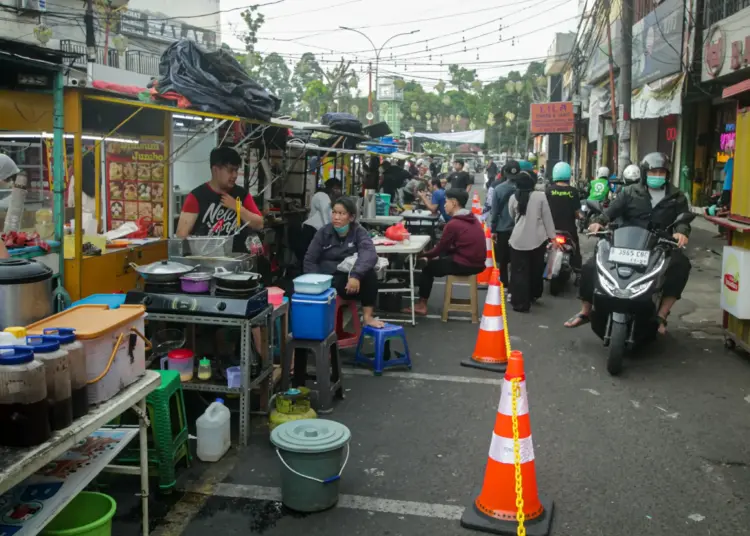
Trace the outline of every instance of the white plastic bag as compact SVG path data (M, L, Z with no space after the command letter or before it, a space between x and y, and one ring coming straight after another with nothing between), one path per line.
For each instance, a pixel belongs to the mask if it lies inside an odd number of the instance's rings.
M346 258L337 265L337 271L346 273L350 273L354 267L356 263L358 256L357 252L356 253Z
M559 248L553 248L548 251L547 265L545 270L546 278L551 279L558 276L562 265L563 253Z

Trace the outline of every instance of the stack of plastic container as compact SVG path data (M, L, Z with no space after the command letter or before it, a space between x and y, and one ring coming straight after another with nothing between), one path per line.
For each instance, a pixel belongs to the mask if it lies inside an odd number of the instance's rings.
M82 342L77 340L74 329L66 328L47 328L43 330L44 335L59 342L62 350L67 351L70 362L70 372L73 413L73 419L77 419L87 414L89 405L88 396L88 381L86 365L86 354L85 347Z
M67 351L61 349L58 341L51 337L37 336L27 336L27 347L33 351L34 358L44 363L45 374L47 387L47 396L49 404L49 418L52 430L61 430L71 425L73 421L73 412L70 367L70 360Z
M331 288L332 276L323 274L306 274L294 279L294 293L291 299L291 328L294 339L311 340L324 340L335 330L336 290Z

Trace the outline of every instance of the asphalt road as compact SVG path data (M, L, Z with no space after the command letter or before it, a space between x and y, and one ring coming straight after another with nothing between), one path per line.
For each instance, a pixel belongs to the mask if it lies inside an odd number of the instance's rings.
M743 535L750 523L747 499L750 492L750 419L750 363L725 349L720 338L694 338L677 320L668 336L628 361L622 377L610 378L604 366L604 349L589 329L566 330L561 323L578 309L572 288L562 297L547 296L528 314L507 313L513 348L524 351L539 491L555 501L554 535L632 536L639 533L654 536ZM276 501L280 484L279 465L262 421L256 419L252 445L209 467L200 465L183 478L182 486L189 491L170 500L170 513L163 503L156 503L157 534L203 535L220 530L222 536L261 534L276 536L293 534L343 536L360 535L447 536L472 534L460 527L457 519L482 479L500 391L495 374L459 367L460 360L472 354L478 326L457 320L446 323L429 319L407 329L414 370L388 372L377 378L361 370L345 376L346 400L339 402L330 418L345 424L352 430L351 457L340 482L341 504L326 512L309 515L291 514ZM442 299L442 286L438 286L429 306L438 313ZM115 534L122 532L127 514L119 513Z

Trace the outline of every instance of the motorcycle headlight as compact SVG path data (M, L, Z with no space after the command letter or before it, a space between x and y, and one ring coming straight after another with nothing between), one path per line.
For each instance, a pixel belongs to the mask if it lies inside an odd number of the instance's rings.
M623 292L627 292L630 298L634 298L641 295L647 291L652 286L654 279L632 286L627 287Z
M598 277L601 288L608 294L613 297L616 297L617 288L607 276L606 272L598 271Z

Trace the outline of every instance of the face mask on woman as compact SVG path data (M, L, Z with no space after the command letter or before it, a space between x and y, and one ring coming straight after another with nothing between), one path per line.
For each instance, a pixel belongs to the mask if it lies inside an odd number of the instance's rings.
M658 189L663 188L666 182L666 178L662 176L647 175L646 183L648 187L654 189Z
M344 235L348 233L350 226L348 223L343 226L339 227L334 226L334 228L339 235Z

